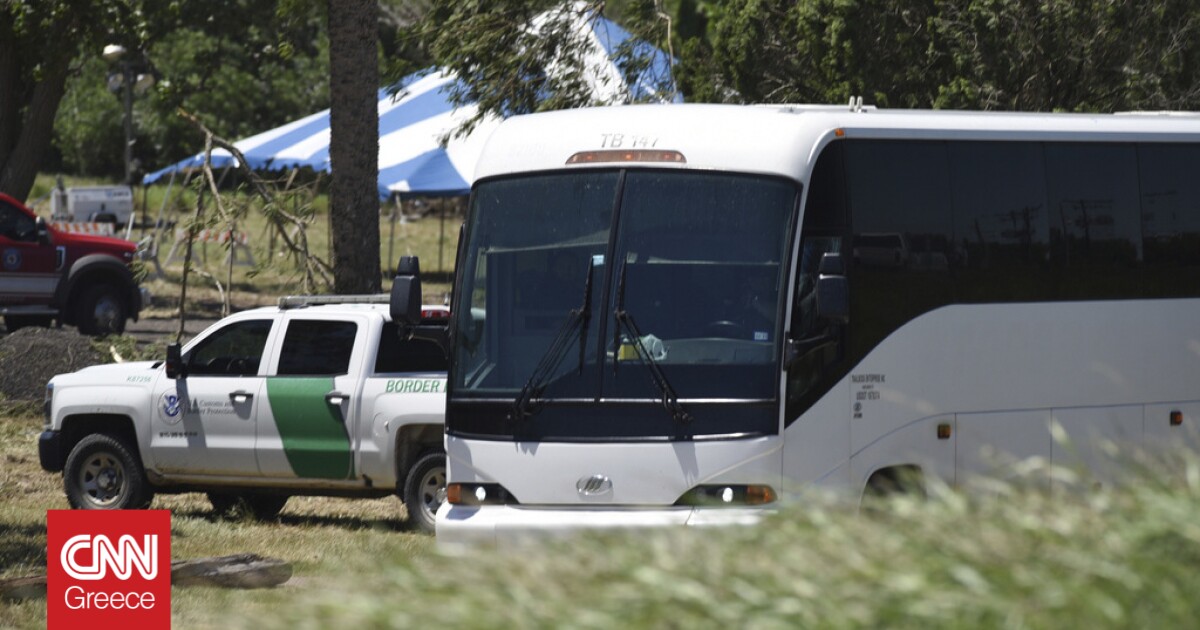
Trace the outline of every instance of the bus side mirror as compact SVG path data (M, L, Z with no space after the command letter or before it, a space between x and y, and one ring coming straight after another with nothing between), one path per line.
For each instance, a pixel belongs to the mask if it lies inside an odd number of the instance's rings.
M825 252L820 262L818 279L816 289L817 310L820 317L842 323L846 322L849 317L849 290L842 259L840 253Z
M390 299L390 312L393 322L402 327L411 328L421 323L421 305L422 295L418 256L403 256L400 260L391 290Z
M166 370L166 376L171 379L186 378L186 368L182 360L180 344L174 343L167 346L165 366Z

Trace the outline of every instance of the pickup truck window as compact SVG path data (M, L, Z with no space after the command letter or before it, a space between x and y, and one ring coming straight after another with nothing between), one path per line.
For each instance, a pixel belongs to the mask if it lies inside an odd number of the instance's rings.
M265 344L273 322L269 319L240 321L226 326L201 342L190 352L187 361L189 374L208 376L236 376L257 375Z
M320 320L291 320L288 324L281 351L277 374L281 376L330 376L347 374L358 326L355 322Z
M375 365L375 373L432 372L445 372L448 368L448 362L444 350L432 341L424 339L402 339L398 327L395 323L389 322L385 324L380 339L380 344Z
M36 225L34 219L0 199L0 234L14 241L32 241L36 239Z

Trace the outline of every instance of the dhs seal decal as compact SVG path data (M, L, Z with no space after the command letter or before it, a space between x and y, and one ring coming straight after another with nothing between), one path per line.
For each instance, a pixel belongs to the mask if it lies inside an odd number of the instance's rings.
M10 271L18 270L22 264L22 255L20 250L13 248L3 250L3 265L5 270Z
M161 418L166 424L176 424L181 420L184 409L183 401L180 400L175 390L168 390L162 394L158 407L158 411Z

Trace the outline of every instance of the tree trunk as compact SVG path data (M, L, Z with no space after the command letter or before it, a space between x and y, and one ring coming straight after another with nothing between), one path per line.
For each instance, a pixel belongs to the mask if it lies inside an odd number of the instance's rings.
M17 61L17 48L11 13L0 10L0 93L10 98L0 98L0 171L4 167L15 144L19 129L18 108L19 99L11 96L19 94L20 76Z
M57 110L64 94L69 68L70 56L60 55L54 59L48 59L43 66L40 81L34 86L30 100L24 108L24 116L14 143L4 162L0 164L0 190L18 199L25 199L32 188L43 157L50 144Z
M331 222L332 248L331 255L335 292L341 294L377 293L381 287L378 175L378 82L377 33L378 7L375 0L329 0L330 74L331 115L330 155L332 176L329 207Z

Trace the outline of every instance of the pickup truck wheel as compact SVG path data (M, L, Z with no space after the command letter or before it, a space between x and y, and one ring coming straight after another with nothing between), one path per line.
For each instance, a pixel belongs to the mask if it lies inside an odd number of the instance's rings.
M242 516L251 516L257 520L270 520L275 519L286 504L290 497L282 495L235 494L211 492L206 495L213 507L214 513L223 518L238 518Z
M76 444L67 458L63 474L65 492L69 503L74 509L139 509L148 507L154 495L146 480L142 466L124 440L107 434L93 434L85 437Z
M428 453L418 459L409 472L403 496L403 500L408 514L409 524L420 531L433 533L435 528L435 514L446 498L446 464L445 453Z
M80 332L90 335L122 334L125 328L126 306L117 289L110 284L98 284L85 289L78 302L76 320Z

